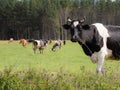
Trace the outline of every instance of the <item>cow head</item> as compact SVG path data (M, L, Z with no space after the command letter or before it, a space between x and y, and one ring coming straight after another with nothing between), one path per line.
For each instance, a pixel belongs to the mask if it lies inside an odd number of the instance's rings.
M85 20L85 18L81 20L71 20L68 16L67 21L67 23L63 25L63 28L67 30L70 30L71 34L71 40L72 42L76 42L80 40L81 36L80 37L82 29L88 29L89 27L89 25L83 25L83 23Z

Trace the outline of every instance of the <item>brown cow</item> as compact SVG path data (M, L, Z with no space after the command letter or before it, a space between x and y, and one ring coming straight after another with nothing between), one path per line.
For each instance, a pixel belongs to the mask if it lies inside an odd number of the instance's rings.
M22 44L23 48L24 46L25 48L28 43L27 40L23 39L20 39L19 45L20 44Z

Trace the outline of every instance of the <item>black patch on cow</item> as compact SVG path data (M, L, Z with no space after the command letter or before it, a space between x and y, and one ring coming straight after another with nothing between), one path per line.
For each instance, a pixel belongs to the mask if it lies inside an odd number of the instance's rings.
M44 46L46 46L48 42L48 40L42 40L44 44Z
M85 30L89 30L90 28L90 26L86 24L87 25L82 25L82 28Z
M101 48L102 46L103 48L103 39L99 34L97 28L95 26L91 25L89 29L85 30L83 29L81 30L81 34L79 36L84 42L84 43L80 41L77 42L82 46L82 48L86 55L90 56L95 52L99 52Z
M110 37L107 38L107 47L108 49L112 50L112 53L115 59L120 59L120 26L118 26L106 25L108 26L104 26L108 29L108 32L110 36Z
M34 41L33 43L36 47L38 45L37 41Z

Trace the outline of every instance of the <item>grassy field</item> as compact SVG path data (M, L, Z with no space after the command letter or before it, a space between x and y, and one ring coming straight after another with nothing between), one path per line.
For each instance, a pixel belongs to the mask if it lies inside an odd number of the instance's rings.
M106 75L105 77L97 75L95 73L96 64L93 64L90 60L83 52L80 46L76 43L72 43L69 41L67 41L67 44L60 49L58 49L54 52L51 51L51 50L53 43L47 46L45 50L44 49L44 54L40 54L38 50L36 54L34 54L32 48L32 44L30 44L25 48L20 45L18 41L8 44L8 41L0 41L0 90L120 90L120 69L119 71L120 65L120 61L110 60L105 60L105 64L104 66L106 71Z
M61 49L58 49L54 52L51 51L51 50L53 43L48 45L45 49L43 54L40 54L38 50L36 54L35 55L32 48L32 44L27 45L27 47L26 48L22 47L23 46L19 44L19 41L16 41L12 43L8 44L8 42L6 41L0 41L0 70L2 70L7 67L11 66L13 67L15 71L28 69L31 68L35 68L39 70L41 68L43 68L51 71L54 72L58 70L63 69L67 71L74 72L79 72L80 68L83 66L88 70L95 71L96 65L97 64L93 64L90 60L89 57L85 56L81 48L77 43L73 43L69 41L67 41L67 43L64 47L64 44ZM120 68L120 61L106 60L105 61L105 67L109 67L115 69L116 69Z

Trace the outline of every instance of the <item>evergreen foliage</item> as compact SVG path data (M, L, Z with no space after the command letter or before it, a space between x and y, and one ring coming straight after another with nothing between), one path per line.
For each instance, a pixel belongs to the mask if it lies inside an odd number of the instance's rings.
M107 24L120 25L119 23L120 19L120 9L119 11L120 5L120 1L118 0L114 1L110 0L0 0L0 39L2 40L6 40L10 38L18 39L23 38L47 39L59 39L57 38L64 39L69 39L69 35L67 35L67 32L62 29L64 28L61 27L63 23L65 23L67 17L70 17L76 19L81 19L85 16L87 17L87 21L86 22L90 24L96 22L100 22L104 24Z

